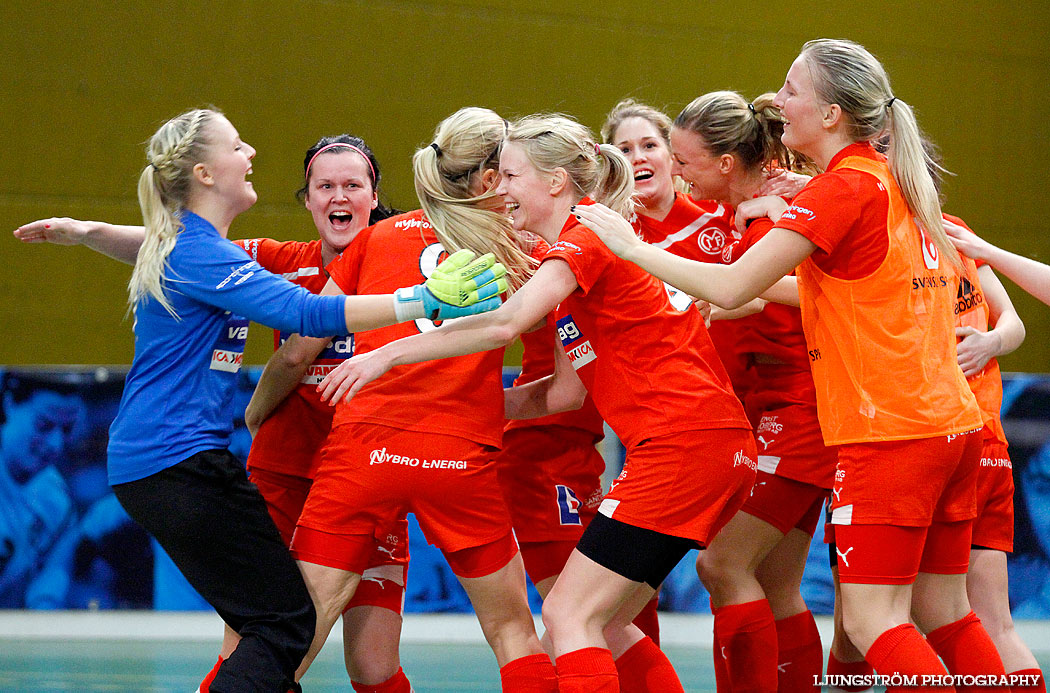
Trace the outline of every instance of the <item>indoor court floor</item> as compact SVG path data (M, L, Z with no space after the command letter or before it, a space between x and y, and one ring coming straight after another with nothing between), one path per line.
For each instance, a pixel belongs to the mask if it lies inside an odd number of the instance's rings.
M50 615L24 612L0 612L0 692L81 692L192 693L215 660L221 633L217 618L210 614L116 615L81 612L54 612ZM407 617L401 651L402 663L416 693L499 692L497 665L471 616L412 616ZM701 693L714 692L714 678L710 640L711 617L661 614L666 650L687 691ZM342 660L340 638L334 635L302 682L305 693L351 691ZM1050 626L1044 623L1022 623L1019 630L1036 652L1044 670L1050 667ZM818 622L826 644L831 639L826 617Z

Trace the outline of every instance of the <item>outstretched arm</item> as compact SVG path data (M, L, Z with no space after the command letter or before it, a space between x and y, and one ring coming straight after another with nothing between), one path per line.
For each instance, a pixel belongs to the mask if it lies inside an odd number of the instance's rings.
M366 384L381 376L393 366L464 355L502 347L542 319L578 287L575 277L565 261L555 259L543 263L531 279L498 309L484 314L447 322L438 329L394 341L376 350L355 356L341 364L326 377L319 388L324 399L334 404L345 396L349 399Z
M974 259L983 261L1010 279L1027 292L1045 304L1050 305L1050 266L1029 258L1021 256L998 247L984 240L964 227L945 220L944 227L952 242L960 252Z
M636 264L651 274L697 298L701 298L727 309L734 309L759 296L779 302L787 302L788 296L777 291L775 296L764 293L802 262L818 247L800 234L780 228L774 228L730 266L698 262L679 257L643 242L621 216L601 204L575 206L574 214L581 222L593 230L615 254Z
M103 254L128 264L134 264L144 236L144 228L140 226L125 226L93 221L83 221L70 218L49 218L25 224L14 231L14 237L26 243L49 243L61 245L83 245Z

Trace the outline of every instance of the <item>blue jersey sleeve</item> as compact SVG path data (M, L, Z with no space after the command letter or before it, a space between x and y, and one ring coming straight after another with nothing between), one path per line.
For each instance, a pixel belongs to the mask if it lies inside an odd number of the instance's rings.
M316 337L347 334L345 318L345 296L318 296L271 273L246 256L243 249L229 241L217 237L195 238L193 243L178 243L169 257L170 267L164 289L243 316L255 322L274 328Z

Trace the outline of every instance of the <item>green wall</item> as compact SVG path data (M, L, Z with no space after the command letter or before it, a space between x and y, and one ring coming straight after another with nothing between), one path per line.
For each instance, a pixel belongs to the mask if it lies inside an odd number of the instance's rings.
M1046 130L1050 5L1040 2L913 3L581 2L462 0L457 2L296 0L128 2L4 2L0 10L0 228L8 229L41 216L64 215L138 223L134 188L143 160L143 144L163 120L191 106L213 104L223 109L258 153L253 179L261 201L235 223L230 236L309 240L313 225L291 195L300 183L302 153L319 135L349 131L367 138L383 163L388 201L404 209L415 208L409 158L442 118L463 105L486 105L510 117L543 110L567 111L596 129L613 103L627 94L663 107L673 115L697 94L728 87L750 96L778 87L803 41L823 35L859 40L885 62L898 96L917 109L922 125L942 147L948 167L959 175L947 184L948 208L993 242L1050 262L1044 219L1050 142ZM132 354L131 322L125 319L125 285L131 269L81 248L24 246L9 236L1 241L0 364L128 363ZM1047 371L1050 310L1007 285L1030 331L1025 346L1002 363L1009 370ZM263 362L271 343L256 330L246 360Z

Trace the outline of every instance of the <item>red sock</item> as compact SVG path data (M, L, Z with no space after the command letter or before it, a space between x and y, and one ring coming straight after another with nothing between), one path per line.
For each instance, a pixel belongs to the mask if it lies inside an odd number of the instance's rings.
M731 690L735 693L766 692L771 693L777 691L777 639L773 616L767 600L763 599L745 603L719 607L714 622L715 633L725 660Z
M819 692L819 680L823 670L823 652L819 634L812 613L808 610L775 622L778 652L778 693L788 693Z
M518 658L508 663L500 669L502 691L516 693L558 693L558 678L553 665L548 655L543 653Z
M399 667L398 671L391 677L384 682L374 685L368 685L352 681L351 682L353 689L358 693L411 693L412 689L409 681L404 673L402 668Z
M649 637L644 637L614 661L621 688L632 693L685 693L682 685L675 671L666 656Z
M657 608L658 604L658 596L654 596L643 608L632 622L658 647L660 644L660 631Z
M865 660L850 662L844 662L838 659L833 653L829 653L827 665L827 676L840 676L869 677L867 684L834 686L834 688L852 693L868 690L873 687L873 681L870 677L874 672L873 667Z
M1011 687L1012 693L1046 693L1045 678L1042 671L1036 667L1032 669L1025 669L1011 672L1010 676L1018 676L1022 675L1031 676L1038 676L1036 682L1030 685L1016 685Z
M960 675L994 674L1004 676L1005 670L994 644L974 612L970 611L966 616L956 622L940 627L927 635L927 640L940 657L951 674ZM1001 687L957 686L957 690L963 693L991 693L995 691L1001 692Z
M715 675L716 689L716 693L730 693L730 685L724 652L719 641L717 630L713 634L713 659ZM718 609L711 603L711 612L717 619Z
M198 693L209 693L211 684L218 672L218 671L224 660L220 655L216 663L203 680L199 686Z
M921 677L925 675L941 676L947 678L947 672L934 651L914 625L909 623L897 626L882 633L870 647L865 657L880 675L892 676L896 674ZM922 686L907 687L899 686L887 686L887 693L918 693L922 691L939 691L954 690L950 687Z
M558 683L557 690L561 693L619 693L618 675L610 650L603 648L589 647L573 651L557 657L556 664Z

